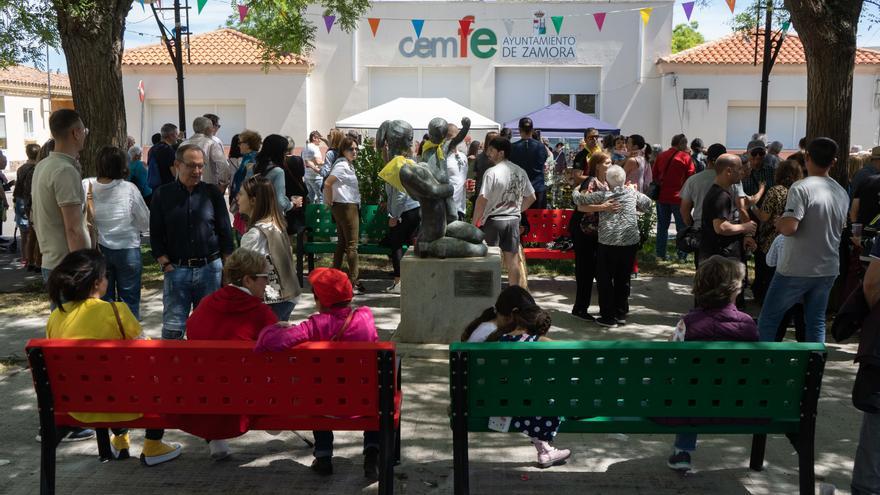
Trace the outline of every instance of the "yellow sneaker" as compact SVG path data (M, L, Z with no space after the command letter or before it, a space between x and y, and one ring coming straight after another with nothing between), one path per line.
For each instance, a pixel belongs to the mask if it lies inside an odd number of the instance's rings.
M128 459L130 456L129 452L130 444L129 433L127 432L121 435L113 435L110 440L111 451L115 460L121 460Z
M140 457L141 462L148 466L154 466L174 459L180 456L182 447L179 443L167 444L159 440L153 440L145 439L142 453Z

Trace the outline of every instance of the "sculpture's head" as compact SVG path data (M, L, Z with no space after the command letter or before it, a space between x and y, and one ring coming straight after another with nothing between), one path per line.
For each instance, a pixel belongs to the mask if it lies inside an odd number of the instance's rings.
M448 132L448 124L445 119L438 117L431 120L428 126L428 133L431 141L436 144L440 144L446 137Z
M386 162L390 161L394 156L400 155L408 157L411 155L411 149L413 137L413 127L408 123L401 120L390 120L382 123L379 128L376 135L376 146Z

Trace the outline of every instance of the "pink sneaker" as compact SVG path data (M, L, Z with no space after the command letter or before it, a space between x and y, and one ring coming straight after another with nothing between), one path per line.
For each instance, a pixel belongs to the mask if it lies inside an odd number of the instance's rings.
M536 439L531 439L537 451L537 461L540 468L548 468L552 466L564 463L571 456L571 451L567 449L558 449L549 444L549 442L543 441Z

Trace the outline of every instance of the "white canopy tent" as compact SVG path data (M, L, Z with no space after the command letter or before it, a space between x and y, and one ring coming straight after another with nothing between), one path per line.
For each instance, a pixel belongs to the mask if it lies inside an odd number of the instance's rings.
M447 122L459 125L462 117L468 117L471 122L471 130L498 130L501 126L492 120L447 98L398 98L368 110L336 122L336 127L343 129L378 129L385 120L402 120L408 122L417 130L426 130L431 119L438 117L444 118Z

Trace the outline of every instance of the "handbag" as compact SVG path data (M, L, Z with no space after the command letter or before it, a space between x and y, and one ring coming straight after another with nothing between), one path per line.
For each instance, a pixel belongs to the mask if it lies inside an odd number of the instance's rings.
M93 188L93 182L89 181L86 203L86 221L88 233L90 240L91 249L98 249L98 230L96 222L94 201Z
M647 188L646 194L651 200L657 201L659 198L661 187L661 183L656 181L652 181Z
M701 238L701 226L691 225L676 234L676 246L678 250L688 253L694 253L699 250Z

